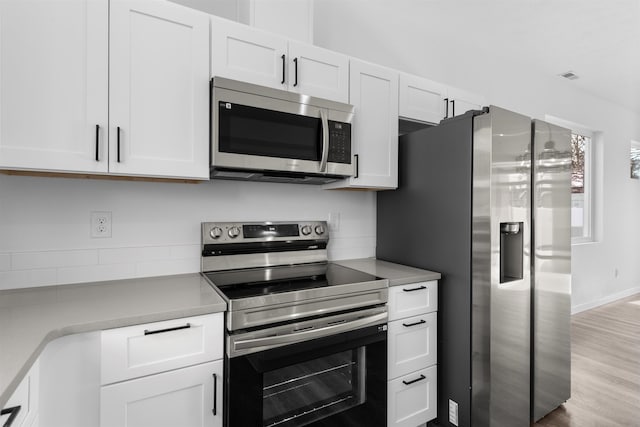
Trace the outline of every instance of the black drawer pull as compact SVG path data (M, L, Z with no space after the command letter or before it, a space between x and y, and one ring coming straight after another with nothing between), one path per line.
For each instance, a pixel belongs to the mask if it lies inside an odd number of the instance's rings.
M96 125L95 134L95 161L99 161L99 135L100 127L97 123Z
M3 427L9 427L12 425L18 414L20 412L21 406L14 406L16 407L12 407L4 409L0 411L0 416L3 415L10 414L10 415L4 424Z
M423 285L419 287L410 289L403 288L403 291L406 292L418 291L419 290L427 289L427 287Z
M420 375L420 377L416 379L409 381L402 381L405 385L409 385L425 379L427 378L423 375Z
M420 320L420 321L408 324L404 323L403 322L403 326L408 327L410 327L423 324L427 322L423 319Z
M119 163L121 162L120 151L121 147L120 136L120 128L118 125L117 130L117 162Z
M191 327L191 323L188 323L185 325L169 328L157 330L144 330L144 335L149 335L168 332L185 329L187 329Z
M212 412L214 416L217 416L217 377L216 373L212 373L213 379L213 407Z

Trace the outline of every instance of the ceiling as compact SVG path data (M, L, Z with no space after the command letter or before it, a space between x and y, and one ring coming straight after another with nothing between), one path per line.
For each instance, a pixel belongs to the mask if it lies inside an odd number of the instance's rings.
M573 71L579 78L570 82L581 89L619 104L640 114L640 0L487 0L483 1L459 0L416 0L412 2L412 20L420 21L425 16L429 16L429 21L448 22L464 28L465 43L476 43L478 49L498 49L503 56L513 58L548 75L556 76L567 71ZM468 34L478 34L477 38L469 38Z

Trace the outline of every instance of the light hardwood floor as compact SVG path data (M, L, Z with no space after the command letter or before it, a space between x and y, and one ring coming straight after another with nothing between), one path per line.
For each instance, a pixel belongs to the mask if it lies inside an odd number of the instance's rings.
M538 427L595 427L640 426L640 293L630 297L590 310L572 316L572 390L571 397L567 402L534 425Z

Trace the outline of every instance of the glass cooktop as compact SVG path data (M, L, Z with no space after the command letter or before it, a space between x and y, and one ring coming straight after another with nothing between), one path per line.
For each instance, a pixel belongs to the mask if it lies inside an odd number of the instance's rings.
M373 281L381 279L373 275L331 263L316 263L299 265L232 270L204 273L218 288L225 296L231 300L254 297L287 292Z

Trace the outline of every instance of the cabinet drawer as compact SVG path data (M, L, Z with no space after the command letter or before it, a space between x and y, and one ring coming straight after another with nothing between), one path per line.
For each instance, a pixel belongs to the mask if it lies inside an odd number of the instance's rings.
M389 288L389 300L388 304L389 312L389 320L395 320L430 312L437 310L437 281L429 281L397 286Z
M388 378L392 379L435 364L437 360L437 314L435 312L404 319L388 323Z
M101 384L106 384L205 362L222 358L223 352L223 313L214 314L139 325L103 331L101 335Z
M388 397L389 401L388 410L388 426L403 427L414 427L435 418L437 414L437 370L436 365L432 367L420 370L388 382Z

